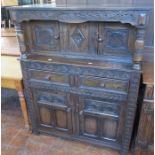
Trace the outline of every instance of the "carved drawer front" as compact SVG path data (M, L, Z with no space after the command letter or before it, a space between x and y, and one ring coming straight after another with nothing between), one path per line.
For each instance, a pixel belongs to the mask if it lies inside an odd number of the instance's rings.
M122 55L130 54L134 51L135 35L136 37L135 33L136 31L132 27L125 24L120 24L114 23L112 24L102 23L100 24L99 25L99 37L98 42L99 40L99 48L98 50L99 54L103 54L107 55L110 54L115 55L124 54Z
M33 69L29 70L31 80L41 80L43 82L48 82L56 84L69 86L69 76L67 74L63 73L50 72L37 70L31 70Z
M54 21L50 22L34 21L32 22L30 22L30 23L26 28L27 31L24 32L26 32L25 36L27 39L27 46L30 50L32 52L40 52L44 53L50 51L59 51L60 49L60 38L59 23Z
M50 92L51 91L35 91L35 89L33 95L34 93L35 106L37 111L38 121L40 128L40 129L44 130L45 129L49 129L59 131L68 132L68 133L72 132L71 115L71 106L69 102L69 95L66 93L54 91Z
M80 76L80 88L96 89L97 89L101 90L99 89L111 90L123 92L126 92L124 93L128 92L129 82L126 80L127 81L123 80L110 79L106 78L95 77L89 76Z
M98 140L104 141L107 142L111 142L115 143L119 145L121 142L121 137L123 126L122 128L123 122L124 117L120 117L120 115L122 115L124 110L123 108L124 104L120 103L115 103L104 101L103 100L98 98L96 101L96 99L88 98L80 98L79 101L79 116L80 124L79 122L80 130L80 135L86 137L92 138Z

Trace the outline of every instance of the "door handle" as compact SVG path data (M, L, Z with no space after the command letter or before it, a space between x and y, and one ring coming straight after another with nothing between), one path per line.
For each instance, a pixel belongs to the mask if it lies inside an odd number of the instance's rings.
M99 43L103 42L103 38L99 37L98 40Z

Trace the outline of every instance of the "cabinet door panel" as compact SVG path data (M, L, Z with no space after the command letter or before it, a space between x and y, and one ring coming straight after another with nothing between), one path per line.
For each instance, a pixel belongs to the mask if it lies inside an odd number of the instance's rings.
M34 94L36 110L37 110L39 120L38 121L40 126L43 127L47 127L52 129L53 130L68 132L71 132L72 130L71 117L71 106L69 100L69 94L61 92L53 91L48 92L44 91L35 91Z
M103 23L99 24L99 47L98 52L99 54L110 55L127 55L133 53L135 48L134 46L135 40L135 29L131 27L130 27L126 24L112 24Z
M59 23L54 21L50 22L33 21L35 22L30 22L29 26L30 28L28 29L27 27L27 32L26 36L28 37L28 46L30 50L30 51L35 52L39 52L43 53L51 51L59 51L60 49L60 36ZM31 32L28 32L29 31Z
M113 142L119 144L121 143L123 129L123 125L124 119L122 116L124 115L124 103L105 102L104 100L100 98L84 97L80 97L79 100L79 124L80 136L92 138L97 140L109 142Z

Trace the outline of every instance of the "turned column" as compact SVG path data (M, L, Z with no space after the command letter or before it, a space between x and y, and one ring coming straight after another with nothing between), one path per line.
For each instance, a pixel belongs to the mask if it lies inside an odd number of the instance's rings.
M143 60L143 56L144 44L145 31L146 19L146 15L147 14L143 13L139 15L138 20L138 24L136 37L135 46L135 52L133 58L134 63L133 68L139 70L141 70L141 64Z

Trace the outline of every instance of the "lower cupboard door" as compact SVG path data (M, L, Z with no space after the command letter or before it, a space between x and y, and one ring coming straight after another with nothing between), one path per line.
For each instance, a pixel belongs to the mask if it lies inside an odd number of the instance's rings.
M69 98L69 94L61 92L54 91L50 92L40 91L35 91L34 95L35 101L35 108L36 106L38 124L41 130L50 131L57 131L61 132L70 133L72 132L71 113L71 107L68 100Z
M115 143L120 144L122 139L122 134L123 130L122 129L123 121L123 117L119 117L123 114L123 103L117 103L105 102L101 100L92 99L88 98L80 98L79 105L79 132L80 136L91 139L94 139L107 142L111 142Z

